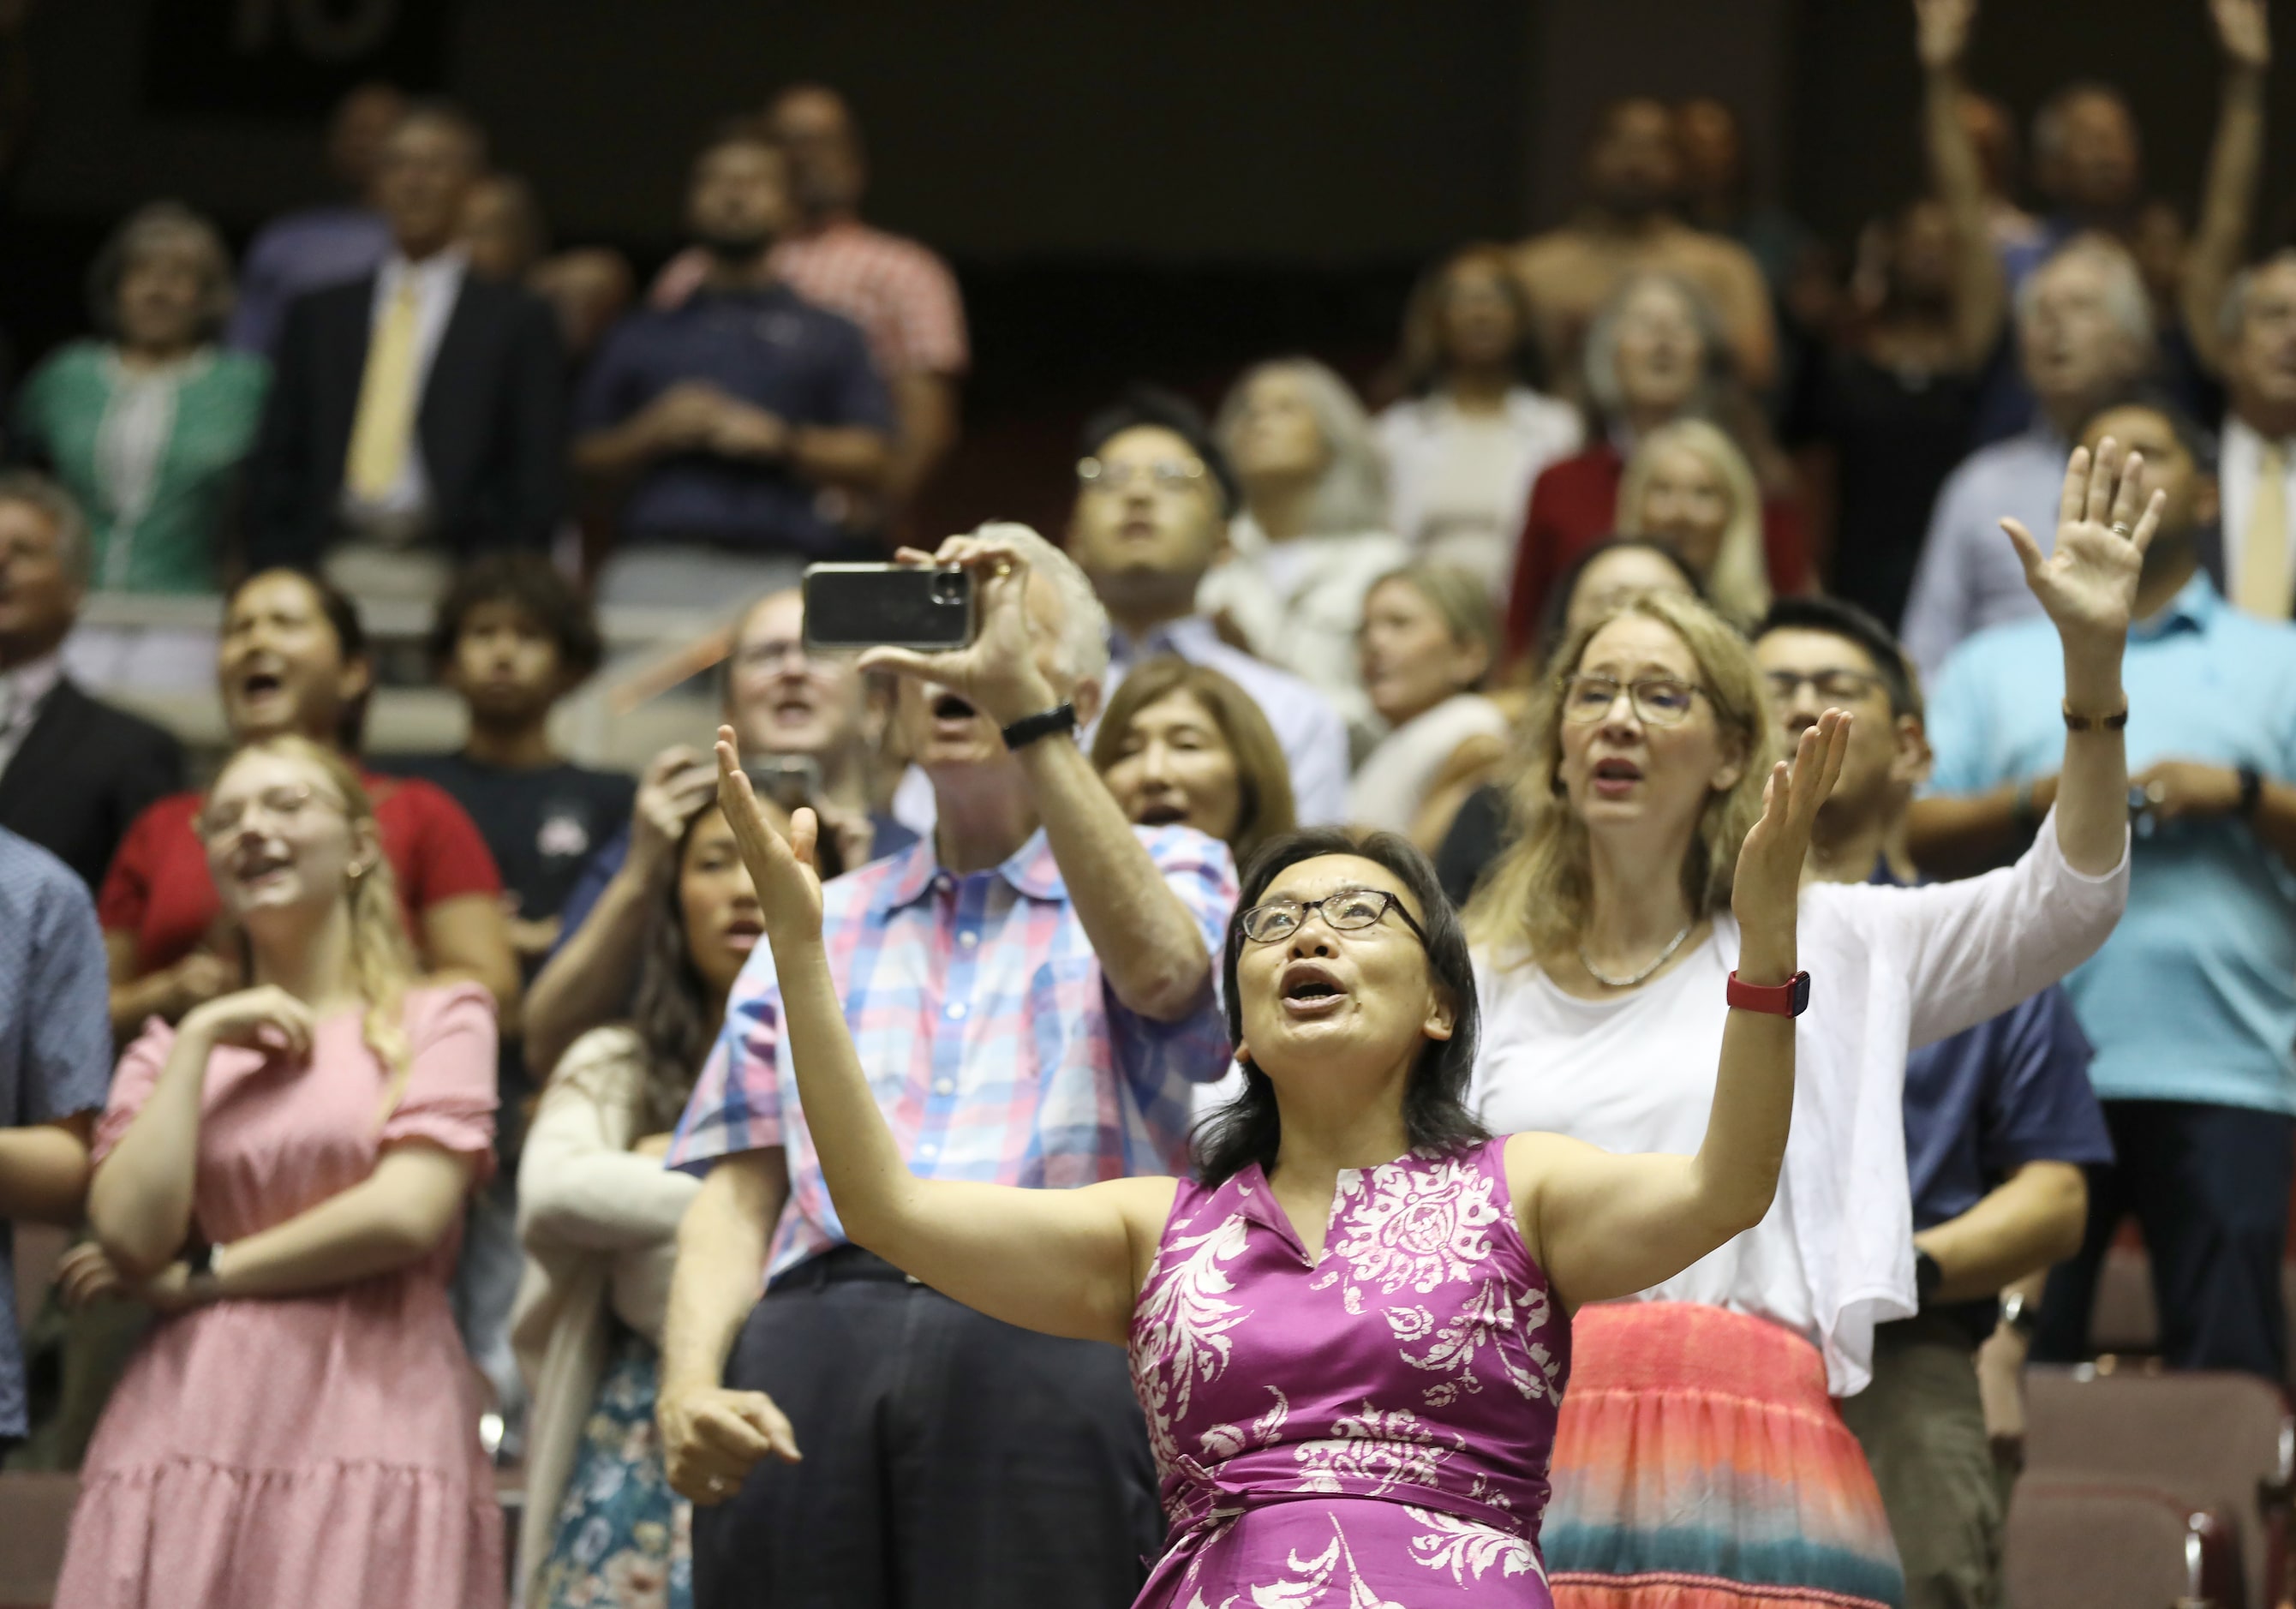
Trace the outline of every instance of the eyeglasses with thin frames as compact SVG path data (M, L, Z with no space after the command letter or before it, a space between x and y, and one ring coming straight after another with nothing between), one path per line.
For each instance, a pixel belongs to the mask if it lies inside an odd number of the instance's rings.
M1092 456L1080 461L1076 471L1081 486L1120 496L1137 482L1159 491L1191 490L1206 483L1207 472L1202 464L1166 458L1144 466L1106 462Z
M1845 668L1829 668L1806 672L1780 669L1764 673L1772 699L1781 704L1792 702L1804 685L1810 686L1820 700L1838 704L1857 702L1886 685L1882 677Z
M335 802L308 784L292 784L269 787L244 799L210 801L193 824L202 841L210 842L231 836L244 826L250 804L257 805L277 824L291 825L306 817L314 806L328 806Z
M1320 914L1325 925L1335 932L1360 931L1376 925L1391 908L1424 946L1429 940L1425 931L1396 894L1386 891L1357 888L1339 891L1317 901L1305 901L1281 898L1263 902L1242 912L1239 920L1245 937L1255 943L1275 943L1299 931L1310 913Z
M1636 715L1648 726L1670 728L1688 718L1695 697L1705 695L1705 689L1678 678L1660 677L1640 677L1629 682L1615 677L1595 674L1574 674L1565 678L1562 687L1562 711L1564 721L1575 725L1591 724L1607 718L1624 694Z

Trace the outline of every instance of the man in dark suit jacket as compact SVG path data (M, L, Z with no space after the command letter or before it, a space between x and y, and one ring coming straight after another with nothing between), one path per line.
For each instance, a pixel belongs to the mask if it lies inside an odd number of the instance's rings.
M57 652L73 625L86 580L89 549L84 517L67 492L41 475L13 471L0 476L0 825L50 850L94 889L130 824L151 802L184 786L184 759L177 740L159 727L97 702L62 675Z
M520 289L473 278L456 239L464 199L485 168L483 134L465 116L445 106L419 103L400 121L385 145L376 193L396 242L392 255L376 273L297 298L286 316L252 475L248 555L254 566L312 565L343 541L425 548L457 562L482 550L545 546L562 507L565 454L563 354L548 306Z

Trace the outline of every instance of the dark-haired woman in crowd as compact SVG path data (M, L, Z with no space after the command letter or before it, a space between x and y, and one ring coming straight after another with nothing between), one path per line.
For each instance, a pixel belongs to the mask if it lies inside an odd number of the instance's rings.
M1537 390L1541 366L1530 307L1504 248L1476 243L1454 253L1423 275L1406 303L1398 365L1405 397L1378 415L1374 430L1386 456L1391 528L1422 560L1455 564L1479 576L1496 601L1505 599L1532 482L1546 465L1578 450L1585 432L1578 409Z
M1789 1019L1754 1009L1732 1012L1707 1131L1696 1156L1618 1156L1541 1134L1492 1139L1461 1104L1475 1057L1478 1009L1464 937L1423 858L1397 836L1303 832L1269 843L1248 869L1226 945L1221 989L1246 1092L1199 1134L1197 1179L1130 1178L1052 1191L919 1179L905 1167L859 1062L822 948L820 886L808 863L818 825L800 810L786 841L757 805L726 727L718 743L722 799L758 890L805 1119L840 1221L853 1239L937 1290L1015 1326L1128 1346L1172 1536L1137 1602L1152 1606L1255 1601L1549 1605L1538 1539L1552 1427L1570 1366L1570 1310L1642 1288L1721 1245L1767 1211L1787 1137L1795 1046ZM1848 721L1830 711L1768 779L1768 810L1747 842L1738 886L1742 982L1783 997L1796 973L1795 899L1812 820L1841 764ZM739 1447L697 1443L680 1484L740 1476L755 1457ZM759 1450L800 1457L784 1424L758 1404Z
M638 1605L692 1605L691 1507L668 1487L654 1423L660 1335L677 1227L700 1183L662 1166L669 1138L725 1014L726 995L762 932L755 890L724 817L713 803L693 817L677 849L676 874L648 918L631 1021L585 1033L562 1056L537 1108L519 1174L520 1226L529 1260L512 1319L512 1338L532 1390L520 1554L528 1609L636 1609Z
M421 988L376 815L352 768L329 746L285 734L255 741L228 761L191 825L250 962L250 986L203 1002L173 1028L154 1022L124 1055L98 1134L87 1212L96 1240L67 1254L60 1272L68 1303L118 1293L140 1298L160 1315L105 1410L87 1455L55 1602L62 1609L234 1609L252 1604L404 1609L500 1604L504 1574L499 1502L478 1436L478 1396L446 1293L465 1200L490 1164L496 1053L492 1001L475 985Z
M2141 559L2164 501L2140 502L2141 466L2106 441L2095 466L2074 454L2053 553L2015 528L2029 586L2059 630L2066 669L2064 784L2031 850L2011 869L1921 888L1814 883L1800 894L1800 934L1823 1009L1800 1024L1793 1127L1774 1206L1746 1233L1668 1280L1578 1317L1579 1378L1559 1418L1550 1558L1563 1609L1597 1609L1641 1601L1658 1574L1680 1609L1761 1602L1834 1609L1900 1603L1905 1588L1886 1515L1861 1450L1831 1403L1867 1385L1876 1324L1913 1315L1921 1292L1906 1180L1902 1083L1907 1053L1995 1014L2061 978L2108 937L2128 898L2127 785L2120 663ZM1760 671L1739 631L1695 601L1645 592L1573 635L1538 685L1514 792L1516 838L1468 908L1486 1036L1474 1081L1477 1113L1493 1129L1561 1132L1612 1151L1674 1150L1698 1144L1713 1049L1736 1025L1718 998L1743 937L1744 823L1756 819L1778 742Z
M1670 593L1694 599L1703 597L1703 582L1673 544L1652 538L1611 537L1584 550L1558 581L1529 663L1538 665L1566 641L1635 595L1648 592ZM1510 784L1503 776L1473 790L1460 803L1433 857L1439 882L1454 904L1464 907L1479 881L1512 839Z
M1125 677L1100 718L1092 746L1092 760L1129 820L1140 825L1188 825L1227 843L1240 866L1270 838L1292 831L1298 823L1289 768L1273 731L1257 703L1225 673L1166 654L1145 661Z
M292 733L349 756L357 753L374 671L356 605L325 582L299 571L273 569L242 581L227 601L216 669L226 723L235 743ZM194 827L201 798L188 792L156 801L130 828L104 881L97 904L112 963L114 1028L124 1041L152 1015L168 1021L240 984L242 971ZM485 985L506 1012L517 1002L518 976L499 900L500 881L491 857L465 812L430 784L364 774L419 957L427 971L465 975Z
M1764 484L1763 529L1766 566L1775 591L1800 592L1808 576L1808 547L1800 506L1784 493L1786 468L1767 446L1763 422L1732 369L1728 341L1710 303L1694 287L1669 274L1645 272L1624 279L1589 328L1584 356L1587 393L1604 433L1582 452L1548 466L1536 483L1520 538L1504 635L1511 661L1526 653L1556 580L1582 549L1618 529L1620 493L1628 457L1650 433L1680 418L1705 419L1723 427L1739 443Z

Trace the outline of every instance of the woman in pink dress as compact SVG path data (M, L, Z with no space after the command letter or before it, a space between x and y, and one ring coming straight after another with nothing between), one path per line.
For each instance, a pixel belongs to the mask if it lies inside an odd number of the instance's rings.
M446 1296L465 1198L488 1165L496 1080L492 1001L475 985L419 989L372 809L348 766L308 739L280 736L243 748L224 768L198 819L216 886L246 940L253 987L196 1007L173 1030L154 1021L122 1059L99 1132L88 1213L96 1237L63 1270L68 1301L117 1292L145 1300L163 1315L112 1396L90 1446L55 1603L62 1609L433 1608L499 1605L504 1579L499 1510L477 1433L479 1402Z
M1538 1540L1555 1414L1569 1368L1569 1311L1578 1303L1626 1294L1684 1267L1764 1216L1785 1145L1792 1083L1795 973L1795 896L1811 822L1840 768L1849 721L1836 710L1804 736L1793 772L1780 764L1738 876L1743 993L1723 1044L1709 1128L1697 1156L1616 1156L1551 1135L1488 1137L1461 1104L1475 1055L1476 996L1464 937L1423 858L1400 837L1310 831L1275 840L1253 858L1225 949L1224 995L1246 1089L1198 1135L1199 1180L1129 1178L1064 1191L921 1180L906 1169L857 1056L821 943L813 815L800 809L785 841L758 807L726 727L718 743L722 799L759 891L803 1112L838 1214L852 1239L943 1293L1014 1325L1127 1346L1159 1465L1170 1539L1137 1602L1155 1607L1549 1605ZM764 1394L725 1392L670 1473L681 1489L722 1498L761 1457L799 1457L787 1421Z

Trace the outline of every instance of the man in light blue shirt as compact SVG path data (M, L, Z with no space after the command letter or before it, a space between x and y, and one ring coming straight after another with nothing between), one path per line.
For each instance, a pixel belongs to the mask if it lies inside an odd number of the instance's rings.
M2017 518L2046 548L2053 540L2070 439L2091 414L2133 382L2150 361L2154 349L2149 303L2135 263L2124 248L2100 235L2077 236L2024 281L2017 297L2017 335L2021 365L2038 402L2038 419L2028 432L1976 451L1947 479L1934 506L1901 630L1902 643L1926 679L1933 679L1955 645L1986 628L2038 613L2020 562L1997 523L2004 515Z
M2062 1360L2083 1355L2096 1269L2122 1218L2137 1216L2152 1260L2165 1352L2174 1367L2236 1368L2284 1379L2286 1329L2280 1285L2296 1137L2296 630L2233 612L2203 571L2200 540L2217 515L2212 442L2168 405L2147 402L2110 407L2087 427L2091 447L2107 434L2144 454L2147 480L2168 493L2169 511L2146 558L2124 667L2136 834L2128 911L2102 951L2065 982L2095 1052L2090 1075L2105 1108L2119 1163L2090 1170L2090 1217L2083 1251L2052 1277L2034 1356ZM1917 858L1964 868L2010 854L2051 801L2062 733L2060 657L2046 621L2005 625L1972 638L1951 657L1935 688L1929 728L1938 766L1931 798L1917 806L1911 835Z
M1224 642L1212 620L1194 612L1197 587L1217 556L1237 497L1233 474L1199 414L1183 399L1148 387L1137 387L1086 423L1068 549L1092 582L1112 621L1109 694L1132 665L1166 653L1220 671L1237 683L1265 713L1289 764L1300 825L1332 825L1345 820L1349 755L1346 727L1335 706L1311 685Z

